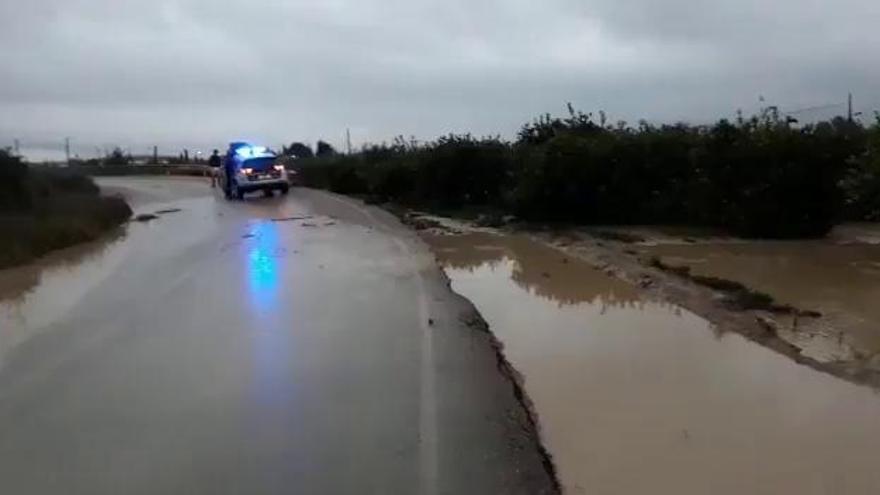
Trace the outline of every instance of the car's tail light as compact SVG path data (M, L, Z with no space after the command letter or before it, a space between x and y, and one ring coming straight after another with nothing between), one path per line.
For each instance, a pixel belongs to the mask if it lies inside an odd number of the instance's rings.
M284 170L284 166L282 165L274 165L274 169L278 171L282 171Z
M245 175L250 175L253 171L253 169L251 168L243 168L242 171Z

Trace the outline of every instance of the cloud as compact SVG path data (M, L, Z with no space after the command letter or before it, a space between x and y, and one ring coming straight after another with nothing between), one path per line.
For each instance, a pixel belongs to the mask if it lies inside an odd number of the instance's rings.
M442 0L340 0L279 2L271 0L180 0L121 2L114 0L0 0L0 139L51 143L70 135L86 149L102 142L129 146L210 147L244 135L273 144L299 139L313 141L322 137L338 144L349 126L356 141L383 140L401 133L426 138L453 131L512 135L520 124L539 113L562 110L568 101L585 110L606 109L614 118L705 121L758 107L759 96L788 109L843 101L851 90L866 109L880 108L880 68L874 59L880 47L880 3L868 1L718 0L705 1L605 0Z

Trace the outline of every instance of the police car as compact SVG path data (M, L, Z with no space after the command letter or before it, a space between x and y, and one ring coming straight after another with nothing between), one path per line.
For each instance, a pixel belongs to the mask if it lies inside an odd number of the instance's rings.
M278 163L278 156L265 147L252 145L245 143L232 143L226 157L225 165L231 174L231 183L228 192L230 197L242 199L247 192L262 191L269 196L276 189L285 195L289 192L290 185L288 172L282 164Z

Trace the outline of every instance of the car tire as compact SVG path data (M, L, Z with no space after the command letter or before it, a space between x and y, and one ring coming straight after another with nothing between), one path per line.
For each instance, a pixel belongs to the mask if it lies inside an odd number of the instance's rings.
M273 191L270 189L268 188L263 190L264 196L264 197L269 198L273 197L274 195Z
M287 195L289 192L289 186L285 185L286 186L282 186L280 190L282 195Z
M238 200L243 200L244 198L244 192L240 187L236 185L234 189L234 197Z

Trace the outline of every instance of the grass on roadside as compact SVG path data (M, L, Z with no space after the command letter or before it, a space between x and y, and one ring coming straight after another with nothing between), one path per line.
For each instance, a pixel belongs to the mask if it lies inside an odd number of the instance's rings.
M3 182L0 186L0 249L0 268L28 262L51 251L96 239L106 232L128 220L133 212L122 198L101 196L99 188L90 178L69 169L29 168L19 159L0 149L0 172Z

